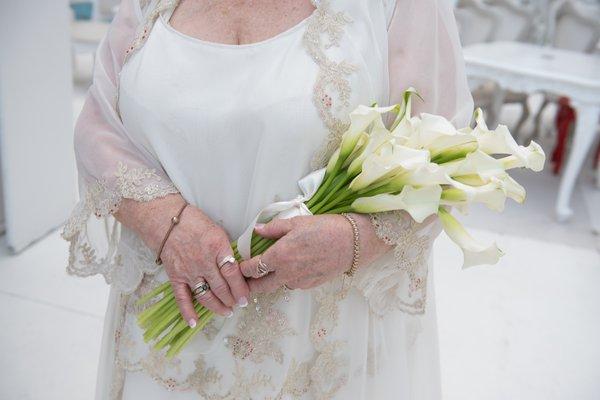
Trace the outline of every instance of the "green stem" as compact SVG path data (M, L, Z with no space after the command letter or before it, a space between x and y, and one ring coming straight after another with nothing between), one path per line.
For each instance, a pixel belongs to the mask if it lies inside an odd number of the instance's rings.
M352 207L350 206L341 206L341 207L328 211L327 210L327 214L336 214L347 213L353 211Z
M140 306L146 303L153 298L157 296L157 295L166 291L170 288L170 283L171 282L167 281L143 296L136 302L136 305Z
M138 322L141 324L150 319L166 304L175 296L172 292L171 293L167 293L164 297L138 315Z
M348 174L345 172L337 176L332 188L322 200L317 203L315 210L317 211L326 205L331 198L336 195L341 188L348 182Z

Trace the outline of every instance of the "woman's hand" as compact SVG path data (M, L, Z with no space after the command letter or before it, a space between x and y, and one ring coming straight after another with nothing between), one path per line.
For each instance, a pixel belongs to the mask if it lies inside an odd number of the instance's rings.
M343 215L320 215L318 216L304 216L287 219L276 219L265 225L257 225L255 231L259 236L279 240L263 254L241 263L240 268L245 276L255 278L248 281L251 292L273 292L285 284L290 288L308 289L321 285L348 270L352 266L354 237L352 226ZM377 237L368 216L356 214L352 214L358 226L360 237L360 253L359 268L367 265L391 248ZM258 270L259 258L268 268L270 273L261 278Z
M204 279L210 286L210 290L203 295L195 297L200 304L223 316L232 316L232 309L236 304L243 307L248 304L249 289L237 263L227 263L219 270L218 263L226 257L233 254L228 237L224 230L213 222L198 208L188 205L182 214L179 222L169 236L161 254L163 265L171 282L176 300L182 315L191 326L195 326L198 318L193 306L191 288ZM179 195L172 195L146 203L141 203L130 200L124 200L116 216L121 222L135 230L150 248L157 251L170 225L172 217L176 215L184 203L184 199Z

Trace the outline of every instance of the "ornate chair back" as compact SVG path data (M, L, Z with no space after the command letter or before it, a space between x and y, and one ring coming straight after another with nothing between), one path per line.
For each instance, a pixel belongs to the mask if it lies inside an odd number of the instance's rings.
M528 42L532 41L535 32L536 10L531 4L523 4L510 0L491 0L487 2L488 8L494 15L496 19L496 28L492 36L492 41L515 41Z
M594 52L600 38L600 3L595 3L570 0L562 0L553 3L551 9L551 14L549 20L547 43L558 48L582 52Z
M495 14L491 11L479 0L459 0L455 9L455 15L458 27L462 45L465 46L472 44L491 41L497 24L497 20Z

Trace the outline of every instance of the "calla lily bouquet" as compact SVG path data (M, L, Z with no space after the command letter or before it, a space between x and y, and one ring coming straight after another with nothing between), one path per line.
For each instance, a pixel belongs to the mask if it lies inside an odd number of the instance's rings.
M500 125L493 131L487 127L480 109L475 110L475 127L458 129L442 116L423 113L419 116L411 116L411 98L418 93L412 87L404 92L402 103L388 107L360 106L350 114L350 125L342 137L341 144L331 157L326 168L309 175L314 190L304 190L305 196L294 201L275 204L270 212L262 213L256 218L262 222L274 218L291 217L290 209L304 210L304 214L374 213L389 211L405 211L419 224L432 215L438 215L445 233L461 248L464 255L463 268L476 265L497 263L503 253L495 243L485 244L475 240L448 210L453 207L464 213L471 203L483 203L491 210L502 211L508 197L521 204L525 199L525 189L508 174L508 170L522 167L541 172L545 161L545 155L541 147L533 141L526 147L517 145L506 126ZM175 356L211 319L214 314L199 304L195 304L199 319L197 326L191 329L180 316L169 281L141 298L139 304L153 303L137 317L146 341L152 341L156 349L167 348L167 357ZM237 260L264 253L275 241L252 234L254 223L247 230L246 241L243 237L232 244ZM388 128L384 122L384 116L389 113L396 114L393 122ZM246 249L242 251L242 240Z

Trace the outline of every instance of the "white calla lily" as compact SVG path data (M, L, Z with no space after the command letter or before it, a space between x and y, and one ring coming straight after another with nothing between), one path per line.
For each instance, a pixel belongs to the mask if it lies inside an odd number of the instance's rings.
M456 135L458 130L446 119L440 116L426 113L420 114L419 122L412 120L412 125L416 128L408 138L406 145L415 148L427 148L435 141L443 137Z
M362 165L362 171L354 178L349 187L352 191L358 191L366 188L370 185L374 183L390 177L403 170L413 170L429 163L429 152L425 150L419 150L410 148L405 146L395 145L390 143L386 143L379 148L377 152L372 154L365 159Z
M400 144L408 145L411 140L415 140L414 138L418 133L421 121L418 117L406 117L399 121L398 123L391 132L392 136L396 139L396 141Z
M508 129L505 125L500 125L494 130L489 130L483 118L482 110L478 109L475 111L476 126L472 133L477 139L480 150L488 154L506 154L512 156L507 158L505 162L508 167L525 167L534 171L538 172L542 170L545 162L545 154L540 146L536 143L532 141L528 147L518 145Z
M336 165L339 158L340 152L339 147L332 155L330 158L326 168L326 173L328 174L332 173Z
M404 120L411 118L412 100L412 96L415 95L423 100L417 90L413 87L409 87L408 89L404 91L402 97L402 101L399 105L399 108L397 116L395 120L392 124L390 130L394 131L397 126Z
M450 239L461 248L464 257L463 268L467 268L472 266L488 264L488 265L495 265L504 254L495 243L487 245L481 243L474 239L465 229L449 212L440 207L438 214L444 230Z
M403 210L408 212L415 221L421 223L429 216L437 213L439 207L442 188L438 185L433 185L420 188L415 188L411 186L405 186L402 190L400 194L393 195L387 193L369 197L358 198L351 205L352 210L361 213L368 213Z
M507 173L504 173L497 176L491 177L491 181L498 181L504 192L506 196L521 204L525 201L526 196L526 192L525 188L516 181Z
M387 107L368 107L360 104L354 111L350 113L350 118L351 122L349 127L342 137L342 140L340 146L340 155L343 160L352 153L362 133L377 119L381 119L381 115L394 110L398 110L398 105Z
M533 171L539 172L543 169L546 157L544 152L540 145L533 141L526 147L520 146L518 155L513 155L500 159L505 169L521 168L524 167Z
M353 159L348 168L348 176L356 176L362 169L363 161L382 147L385 143L392 143L393 137L384 124L381 118L374 120L373 125L364 145L363 148L357 156Z
M421 148L428 149L431 153L431 157L434 162L439 163L447 162L464 156L476 150L478 146L477 140L469 130L457 130L448 120L443 117L426 113L422 113L419 117L404 118L392 132L392 135L405 146L419 149Z
M504 173L505 168L502 162L479 150L470 153L463 159L453 161L440 166L447 174L453 177L472 175L478 175L484 178Z
M438 185L449 184L451 183L451 179L444 168L434 163L426 163L428 164L421 165L411 170L403 171L393 178L391 179L389 184L391 188L409 185L418 187L430 185Z
M451 180L451 187L444 190L442 194L442 205L462 205L472 203L481 203L485 205L490 209L496 211L503 211L505 204L507 195L500 180L495 179L483 185L474 187L455 180Z

